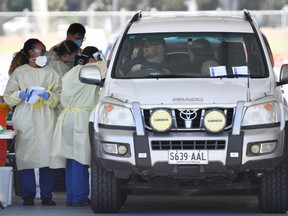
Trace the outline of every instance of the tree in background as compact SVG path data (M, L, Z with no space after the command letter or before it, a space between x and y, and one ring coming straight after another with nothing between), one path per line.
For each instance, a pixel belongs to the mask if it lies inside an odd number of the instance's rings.
M127 10L141 10L146 11L144 10L150 11L148 10L155 9L161 11L186 11L188 8L186 4L186 1L188 0L170 0L168 5L167 0L142 0L141 2L132 0L128 0L124 1L118 1L119 3L119 8L124 8Z
M49 11L67 11L67 5L65 0L48 0L48 5Z
M279 0L274 1L268 0L252 0L254 1L248 0L243 0L239 1L239 8L241 9L246 8L244 9L255 10L272 10L276 8L276 5ZM280 7L279 9L281 9Z
M218 9L229 10L241 10L245 8L251 10L277 10L281 9L288 4L288 0L169 0L169 4L166 0L144 0L140 1L130 0L86 0L82 1L76 0L48 0L48 11L87 11L88 8L92 8L96 11L109 11L113 10L115 11L119 10L123 8L129 11L145 10L149 10L154 9L161 11L184 11L188 10L187 2L192 1L197 5L198 10L214 10ZM25 9L32 10L32 0L0 0L0 11L22 11Z
M237 10L239 6L239 0L229 0L231 1L223 0L219 0L219 7L224 10Z
M200 0L202 1L197 0L198 8L198 10L215 10L219 5L219 4L218 0L215 1L211 0Z
M25 9L31 10L32 9L32 5L31 0L15 0L11 1L12 0L8 1L7 8L8 11L23 11ZM1 4L2 4L3 0L1 0ZM5 3L7 1L5 0L4 0Z

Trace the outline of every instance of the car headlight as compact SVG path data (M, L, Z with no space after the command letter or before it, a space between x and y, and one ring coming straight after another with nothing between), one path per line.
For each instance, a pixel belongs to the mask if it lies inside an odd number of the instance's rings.
M113 104L106 103L101 106L99 116L99 123L104 125L123 126L135 126L135 123L134 118L132 112L129 108L124 107L115 105Z
M260 125L263 124L271 124L276 123L280 121L280 115L279 117L280 111L280 110L277 103L275 102L268 102L270 103L266 103L249 107L247 109L244 115L243 121L242 122L242 126Z

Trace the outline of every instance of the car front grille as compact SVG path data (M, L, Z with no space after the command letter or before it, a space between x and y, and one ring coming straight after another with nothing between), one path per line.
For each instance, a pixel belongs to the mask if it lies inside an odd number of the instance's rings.
M172 140L152 140L151 143L152 150L220 150L225 149L226 144L225 140L176 140L170 141Z
M182 119L180 115L181 110L179 109L170 109L170 110L172 117L172 126L171 131L205 131L204 124L204 117L206 112L214 109L215 108L211 108L207 109L193 109L193 112L197 113L196 114L196 118L194 118L188 125L186 121ZM226 125L224 130L229 130L232 126L233 117L234 113L234 109L233 108L223 109L218 108L216 109L221 110L225 113L226 117ZM150 116L154 109L144 109L143 112L145 127L148 130L152 130L150 123Z

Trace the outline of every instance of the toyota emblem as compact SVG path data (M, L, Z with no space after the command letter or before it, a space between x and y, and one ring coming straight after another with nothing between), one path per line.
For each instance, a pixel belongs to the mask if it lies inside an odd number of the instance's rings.
M188 121L186 120L190 120L190 121L195 119L197 116L197 112L193 110L181 110L180 112L180 116L183 120Z

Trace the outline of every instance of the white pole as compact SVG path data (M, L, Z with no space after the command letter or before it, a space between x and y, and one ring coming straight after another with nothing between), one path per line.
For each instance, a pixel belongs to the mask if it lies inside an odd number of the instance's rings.
M37 27L40 33L41 34L43 35L48 33L49 22L48 21L48 5L47 0L40 0L42 1L36 0L32 0L32 9L35 13L36 11L35 20L37 24Z

